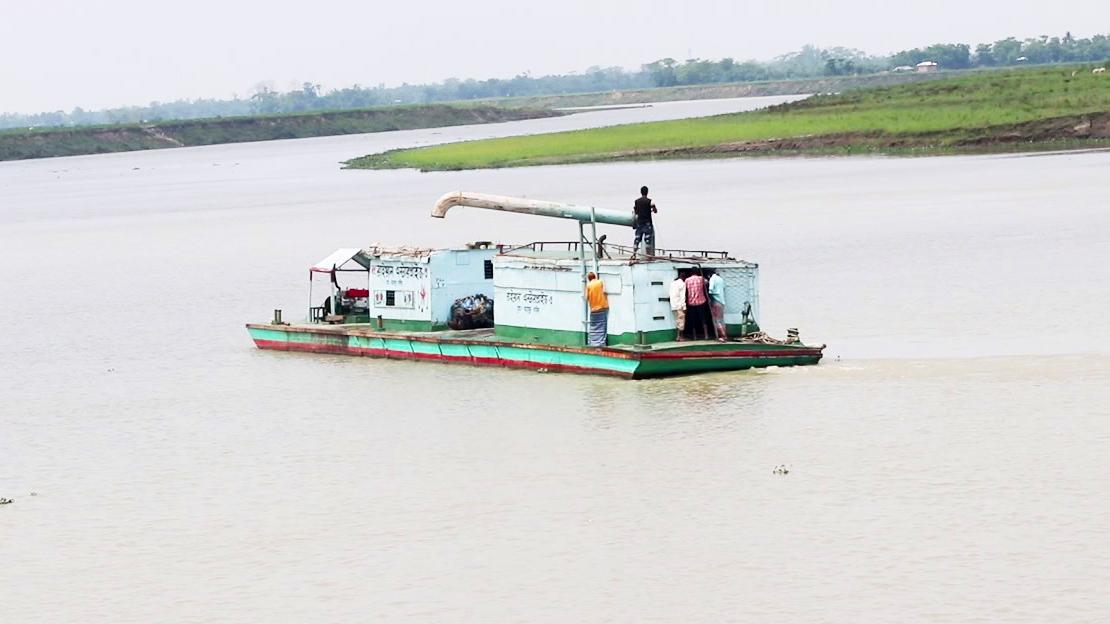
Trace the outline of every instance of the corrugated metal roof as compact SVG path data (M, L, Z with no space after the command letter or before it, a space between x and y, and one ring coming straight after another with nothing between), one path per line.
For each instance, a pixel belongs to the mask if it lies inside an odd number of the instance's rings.
M399 245L397 246L387 246L374 244L363 251L368 256L379 257L409 258L413 259L426 258L440 251L449 251L446 249L441 249Z

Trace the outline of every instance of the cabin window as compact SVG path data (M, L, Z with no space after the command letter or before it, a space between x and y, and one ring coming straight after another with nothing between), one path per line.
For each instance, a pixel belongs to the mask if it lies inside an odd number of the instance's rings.
M485 260L483 264L484 270L484 279L493 279L493 265L491 260Z
M385 302L386 306L394 306L396 299L396 291L392 290L387 290L386 295Z

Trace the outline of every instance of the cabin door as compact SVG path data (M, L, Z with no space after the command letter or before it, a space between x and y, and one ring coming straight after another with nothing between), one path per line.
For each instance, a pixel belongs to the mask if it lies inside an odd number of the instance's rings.
M637 329L649 334L654 331L667 330L674 328L674 321L669 302L669 287L675 276L675 270L671 267L664 269L649 269L647 282L643 284L636 284L634 303Z

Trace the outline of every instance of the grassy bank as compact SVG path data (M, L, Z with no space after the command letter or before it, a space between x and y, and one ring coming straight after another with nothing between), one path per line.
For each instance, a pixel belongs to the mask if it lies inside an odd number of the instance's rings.
M238 117L125 125L0 131L0 160L11 160L256 141L350 134L497 122L552 116L559 113L527 108L509 108L484 105L479 106L429 105L425 106L401 106L295 115Z
M1110 74L1093 74L1089 66L979 72L939 80L828 95L758 111L694 119L636 124L579 131L459 143L375 154L351 160L347 165L358 168L412 167L430 171L620 160L771 153L958 153L991 150L1049 149L1110 145Z

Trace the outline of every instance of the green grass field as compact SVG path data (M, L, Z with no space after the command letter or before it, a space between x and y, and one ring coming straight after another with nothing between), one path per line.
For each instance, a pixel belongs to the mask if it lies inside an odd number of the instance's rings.
M354 159L347 165L358 168L412 167L427 170L450 170L697 155L699 153L729 155L760 149L728 149L729 145L788 140L791 152L865 151L902 153L911 150L933 153L953 153L991 142L1004 128L1056 118L1110 112L1110 74L1093 74L1090 67L1059 67L978 72L949 79L814 97L807 100L759 111L693 119L637 124L578 131L467 142L387 152ZM1030 141L1015 141L1011 127L1004 143L1022 146ZM1062 136L1071 145L1076 137ZM1091 140L1105 140L1096 134Z

